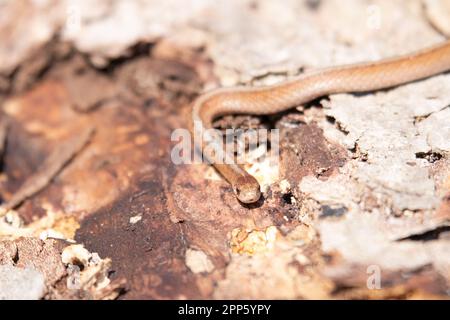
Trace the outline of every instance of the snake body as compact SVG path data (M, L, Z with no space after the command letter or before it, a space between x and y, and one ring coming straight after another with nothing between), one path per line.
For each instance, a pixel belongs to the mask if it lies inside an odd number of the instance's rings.
M207 129L212 128L212 121L218 117L231 114L240 114L263 115L278 113L318 98L332 94L366 92L389 88L410 82L427 78L450 70L450 40L443 43L417 52L378 61L321 69L306 73L294 79L270 86L249 88L244 87L221 88L206 93L200 96L194 101L192 111L192 121L198 125L190 127L194 134L201 134ZM261 194L259 185L255 178L244 170L239 164L230 162L223 163L223 156L204 147L204 143L196 145L202 151L204 156L220 173L231 185L238 199L244 203L253 203L259 200ZM221 137L209 137L213 140Z

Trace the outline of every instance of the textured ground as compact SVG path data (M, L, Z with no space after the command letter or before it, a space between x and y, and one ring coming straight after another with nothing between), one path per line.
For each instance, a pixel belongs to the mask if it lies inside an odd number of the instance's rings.
M361 95L344 94L331 96L274 117L227 117L218 121L217 126L237 125L280 129L280 161L277 169L261 162L248 166L264 186L264 201L254 206L242 206L234 197L229 186L207 165L174 165L170 160L172 130L186 127L190 102L202 91L219 86L272 84L313 68L371 60L404 53L443 41L450 33L450 7L447 0L346 0L289 0L233 1L184 0L152 1L74 0L0 1L0 150L2 157L0 196L12 208L0 223L0 296L55 299L262 298L315 299L344 298L449 298L450 279L450 73L389 90ZM12 281L18 285L13 291L4 290Z

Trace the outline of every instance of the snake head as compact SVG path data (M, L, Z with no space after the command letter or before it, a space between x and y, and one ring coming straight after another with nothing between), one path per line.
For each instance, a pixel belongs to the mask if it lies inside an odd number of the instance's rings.
M247 204L255 203L260 199L261 195L260 186L254 177L249 175L238 178L236 182L233 186L233 190L236 196L240 202Z

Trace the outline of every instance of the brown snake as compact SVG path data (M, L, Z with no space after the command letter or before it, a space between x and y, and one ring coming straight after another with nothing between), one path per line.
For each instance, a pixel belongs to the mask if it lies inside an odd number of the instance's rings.
M190 126L193 133L201 134L202 131L212 127L212 121L218 117L229 114L243 114L264 115L277 113L327 95L339 93L346 93L365 92L389 88L410 82L430 77L450 70L450 40L439 45L406 55L382 60L375 62L369 62L323 69L306 73L294 79L270 86L249 88L245 87L221 88L204 94L197 98L193 104L192 119L196 126ZM223 163L223 157L202 145L196 145L202 151L204 156L220 173L231 185L238 199L244 203L253 203L259 200L261 193L259 183L237 163ZM213 142L220 137L209 137ZM231 158L234 156L225 154Z

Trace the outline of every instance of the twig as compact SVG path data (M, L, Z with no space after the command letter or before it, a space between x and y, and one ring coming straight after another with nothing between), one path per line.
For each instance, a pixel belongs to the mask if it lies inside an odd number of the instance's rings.
M43 163L35 174L28 178L10 200L0 207L0 217L4 215L8 211L15 208L27 199L46 187L55 177L73 158L87 143L90 139L94 131L94 127L90 127L79 134L75 135L75 138L70 139L54 150Z

